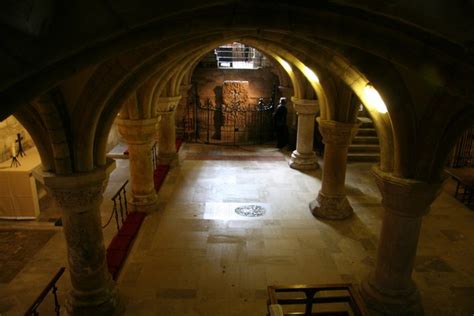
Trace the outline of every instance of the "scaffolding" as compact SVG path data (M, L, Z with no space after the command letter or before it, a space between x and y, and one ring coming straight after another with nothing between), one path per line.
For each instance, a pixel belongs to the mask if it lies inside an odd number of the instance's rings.
M216 57L217 65L218 69L256 69L269 66L269 63L267 59L264 55L254 48L237 42L220 46L213 51Z

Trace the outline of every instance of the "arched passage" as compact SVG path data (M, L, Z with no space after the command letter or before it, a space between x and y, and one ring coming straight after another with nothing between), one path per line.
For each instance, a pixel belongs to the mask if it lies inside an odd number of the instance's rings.
M43 139L42 157L47 168L54 169L58 180L50 180L50 184L65 207L81 212L86 209L66 203L61 183L71 178L62 175L77 176L82 186L67 186L78 194L93 194L96 205L99 199L101 183L106 177L105 141L108 130L124 102L145 86L154 75L161 72L154 97L174 97L183 78L180 74L204 53L214 46L230 40L244 40L287 63L299 73L291 77L297 98L305 95L305 80L309 80L321 103L321 117L326 120L350 115L350 111L344 111L333 94L338 84L327 77L336 76L352 89L365 104L364 91L368 83L378 89L388 108L388 115L373 113L378 131L384 141L380 168L376 172L388 214L384 226L380 249L387 250L380 255L372 287L384 297L393 290L412 290L410 275L415 251L410 251L402 262L393 255L405 251L395 246L406 245L415 250L422 216L436 195L444 146L437 146L437 140L449 144L456 135L454 124L465 126L470 119L460 119L458 115L471 115L473 95L469 79L473 71L468 52L463 46L409 23L400 18L347 4L296 5L263 3L259 4L224 2L214 2L204 5L191 4L186 10L173 8L143 14L139 23L131 17L97 31L97 35L70 36L63 46L59 45L61 36L53 37L59 49L45 49L49 43L31 49L11 49L15 44L9 45L10 51L36 52L26 64L21 58L7 54L15 63L14 76L2 81L0 102L5 105L3 115L12 113L20 104L27 104L57 85L64 79L85 66L101 63L76 104L69 106L65 116L48 105L43 113L55 117L62 123L48 128L44 115L30 110L31 128L39 127L36 138ZM138 98L140 104L133 105L144 118L153 116L153 99L142 93ZM456 100L455 114L426 121L433 108L448 110L452 100ZM413 85L405 82L420 84L427 96L436 95L432 103L408 88ZM43 44L41 39L27 39L22 42L27 48L34 42ZM107 278L101 274L97 279L104 281L109 293L113 292ZM83 183L93 183L94 193L86 192ZM319 76L321 85L313 84L311 72ZM123 8L114 6L114 16L119 18ZM445 128L446 132L426 132L437 127ZM387 267L395 271L393 278L387 277ZM97 218L89 214L89 221L97 224ZM100 254L100 246L88 245ZM185 25L182 20L201 21ZM408 234L403 233L404 223L410 230ZM94 230L89 236L101 238ZM78 216L73 222L78 225L82 222ZM62 139L57 142L50 141L53 136ZM86 254L77 251L81 261ZM114 301L111 294L105 300ZM401 297L402 307L407 297ZM86 203L89 211L94 206ZM429 160L418 164L419 159Z

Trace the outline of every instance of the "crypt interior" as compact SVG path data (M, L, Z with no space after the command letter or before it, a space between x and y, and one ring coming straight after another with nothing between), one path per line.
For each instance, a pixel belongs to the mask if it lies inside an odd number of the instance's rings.
M152 1L85 1L23 0L0 3L0 315L42 314L83 315L284 315L298 311L302 315L472 315L474 311L474 145L474 37L473 2L334 0L308 2L266 1L178 1L163 3ZM274 114L282 97L286 100L287 146L276 149Z

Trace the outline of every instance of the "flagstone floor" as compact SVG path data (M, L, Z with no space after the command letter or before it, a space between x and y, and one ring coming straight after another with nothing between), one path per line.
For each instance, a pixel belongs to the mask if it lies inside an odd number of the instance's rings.
M308 204L320 190L321 170L302 172L289 168L287 162L290 153L267 146L228 147L208 145L184 144L180 152L180 165L171 169L159 195L160 204L157 211L146 218L118 281L119 292L126 307L125 315L266 315L266 286L274 284L301 284L351 282L358 284L373 269L383 209L380 204L380 195L370 173L371 163L352 163L348 165L347 186L348 198L356 212L353 217L344 221L324 221L314 218L309 211ZM452 182L448 181L443 192L433 204L431 212L424 218L413 276L419 287L426 315L473 315L474 308L474 213L452 197ZM0 285L0 315L19 315L47 281L65 261L65 246L62 234L56 233L33 257L11 282ZM109 198L128 176L128 160L117 160L117 168L111 176L102 208L102 216L104 222L110 213ZM266 212L260 217L244 217L235 212L236 208L250 205L261 207ZM63 297L70 285L67 271L60 283ZM107 244L115 233L111 227L104 232Z

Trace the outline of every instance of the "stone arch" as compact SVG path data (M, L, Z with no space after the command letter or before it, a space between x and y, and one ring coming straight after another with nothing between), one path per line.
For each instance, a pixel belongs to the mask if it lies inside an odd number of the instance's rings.
M458 140L465 131L474 125L474 104L467 104L459 98L448 95L443 91L441 91L435 95L436 100L433 100L433 104L430 104L430 110L424 113L423 117L420 121L422 125L420 128L422 134L420 138L423 142L417 147L416 171L415 178L430 182L438 182L443 176L443 168L448 157ZM433 115L432 112L439 113L444 113L444 115Z
M181 73L185 73L187 69L189 69L203 53L208 48L202 48L197 51L190 54L192 56L185 56L180 60L174 61L176 62L170 64L164 72L164 76L161 80L157 80L156 87L153 93L153 99L155 103L158 97L171 97L175 96L179 94L179 86L181 85L180 78L182 77ZM172 71L169 70L171 67Z
M249 24L256 24L260 33L273 29L278 30L283 34L286 30L292 30L293 35L303 34L307 37L317 40L330 40L366 50L399 63L417 69L423 64L429 63L435 66L440 75L439 85L449 82L449 89L455 94L468 94L472 100L473 95L466 82L456 79L455 72L472 73L472 66L462 61L465 53L462 47L400 20L348 5L331 3L316 7L298 6L288 4L279 6L262 3L260 7L266 10L266 19L262 20L255 12L250 11L244 22L229 16L218 14L214 15L213 25L225 25L231 28L249 28ZM189 33L189 25L178 25L184 18L192 16L197 20L210 14L224 11L233 12L234 4L230 4L214 6L210 4L204 8L190 7L188 11L159 18L152 17L146 27L132 28L127 32L121 32L105 41L92 44L81 50L77 48L76 53L58 63L40 69L24 80L16 78L16 83L5 88L8 92L3 94L2 103L9 107L13 104L24 101L47 90L58 81L58 76L64 76L75 71L79 67L99 61L117 52L122 52L132 47L141 46L152 39L169 37L170 34ZM203 23L190 30L194 32L201 32L212 27L207 23ZM23 96L16 103L14 97L17 92L25 90ZM411 51L405 51L399 47L410 47ZM398 46L388 45L392 42L399 42ZM78 65L73 70L68 64ZM249 6L242 6L240 10L246 10ZM451 83L445 78L455 78ZM447 51L442 57L439 51ZM294 23L296 14L298 23ZM283 16L287 19L278 18Z
M430 110L419 106L406 95L406 101L399 109L392 103L392 114L379 119L379 129L392 137L381 163L384 172L378 172L378 180L386 206L383 241L379 258L378 275L388 279L393 277L396 292L407 292L403 282L412 283L410 277L415 251L406 255L406 248L415 249L421 222L419 218L426 210L435 195L425 191L436 191L436 186L426 185L440 167L443 154L436 154L443 148L430 142L430 136L450 143L457 134L455 123L464 128L471 121L474 95L469 78L474 73L470 51L459 45L404 22L402 18L398 19L347 5L326 2L311 6L304 4L293 7L288 3L277 5L267 2L256 4L218 1L179 9L179 13L166 8L156 15L152 13L141 21L118 23L120 28L110 27L110 31L77 43L68 42L53 53L40 49L34 50L35 58L25 58L29 63L20 64L15 74L13 85L2 83L0 102L12 111L15 105L28 102L54 87L61 79L87 64L93 64L132 48L135 43L144 50L130 52L130 59L121 58L122 69L111 69L117 74L111 74L115 81L110 83L111 91L102 90L91 105L87 97L83 108L77 106L71 115L78 120L73 123L74 131L85 130L85 136L78 132L74 145L74 171L90 171L105 163L100 161L104 147L101 143L108 124L114 117L123 102L166 63L159 60L166 47L185 47L176 42L184 38L176 34L189 34L185 42L191 46L198 44L205 36L226 38L231 33L222 33L222 27L237 32L254 29L253 36L260 42L284 45L282 50L293 56L293 64L298 65L297 59L312 69L325 65L319 58L326 60L328 69L333 71L358 94L368 82L373 82L388 102L393 102L398 88L405 94L404 83L394 87L390 85L400 74L397 67L412 68L420 72L420 79L446 92L446 100L440 100L439 108L446 109L452 99L457 113L445 119L426 121L426 125L421 124L417 115L425 119ZM77 215L92 208L90 202L82 209L75 203L86 191L82 188L67 184L75 195L59 198L67 215L76 215L74 221L64 221L69 227L84 224ZM382 65L394 66L388 70L390 78L385 80L374 68L367 72L362 67L366 59L351 55L356 49L379 59ZM84 262L89 260L87 251L96 249L96 242L79 246L70 244L71 249L79 254L78 258ZM433 154L435 159L426 165L412 164L419 158ZM421 132L423 127L443 127L444 132ZM327 52L323 57L316 56L311 50L318 47ZM97 298L97 288L84 287L93 298ZM416 137L420 148L414 148L409 142L410 136ZM86 240L101 240L101 234L88 234ZM102 183L84 182L92 184L92 189L99 193ZM409 131L400 124L405 117L409 119ZM183 26L182 21L190 18L198 23ZM75 286L82 275L72 271ZM99 256L102 260L93 264L103 267L103 250ZM407 181L407 177L421 178L423 181ZM426 64L436 75L432 76L424 68ZM83 179L93 173L85 172L77 178ZM395 111L406 107L411 111L401 113ZM380 289L390 283L382 279ZM95 205L101 196L93 194ZM97 285L105 285L105 281L98 278ZM388 300L393 291L387 286ZM228 17L221 10L233 12ZM41 38L33 38L35 43L41 43ZM397 153L391 166L389 159ZM261 19L261 12L266 12L265 19ZM54 151L51 147L51 156L54 161ZM153 50L150 41L156 44ZM92 85L89 92L97 88ZM327 114L331 114L329 104Z
M258 45L252 45L257 47L255 48L259 48L261 46L257 44ZM202 48L202 52L206 51L208 49ZM222 42L222 40L218 41L215 43L219 42ZM100 162L101 159L102 158L98 158ZM213 44L212 46L214 46L217 44ZM208 47L212 47L210 46L212 45L208 45ZM290 56L288 53L286 56ZM264 51L265 51L265 49L261 50ZM155 101L151 101L152 103ZM101 141L104 142L104 140ZM102 154L99 155L102 156ZM128 89L131 90L133 89ZM105 138L104 136L103 139ZM294 60L296 60L295 58ZM164 62L163 64L165 64ZM165 71L164 73L166 73ZM161 82L163 82L162 80ZM108 110L107 112L109 112ZM291 60L291 57L290 58ZM111 125L111 122L110 123ZM99 151L100 153L100 150ZM104 155L105 157L105 154Z
M369 81L366 77L343 56L328 53L328 51L322 47L313 44L305 46L299 41L292 40L288 42L283 39L282 42L293 48L292 52L301 60L310 67L315 68L322 74L321 84L328 92L333 89L323 80L328 77L327 71L345 82L359 98L363 103L364 97L363 89ZM374 121L378 136L384 140L381 144L381 158L380 163L382 170L388 171L392 171L394 151L392 129L390 114L384 115L380 114L372 108L368 108ZM321 108L321 117L328 119L335 119L335 109L332 107L323 108L324 104ZM273 45L281 44L272 42ZM329 103L334 104L330 99Z
M72 161L70 153L70 145L71 137L68 128L69 119L65 110L64 99L60 89L54 89L46 94L41 96L35 103L35 106L43 122L49 137L52 147L54 162L54 173L62 175L72 173Z
M357 86L361 89L364 80L360 80L363 77L359 76L360 81L356 83L357 79L351 83L352 87ZM350 76L351 75L347 75L349 69L349 73L353 67L348 67L343 64L344 65L339 65L339 70L341 73L341 69L345 67L344 71L346 76ZM337 58L333 58L332 62L336 65L329 65L332 67L337 66L336 62L337 63L341 63L341 56L338 55ZM378 130L381 130L380 125L384 126L387 130L387 120L382 120L382 124L379 124ZM386 170L390 169L390 165L391 165L390 161L388 162L382 162L382 165L386 166L385 170ZM387 132L383 132L385 133L378 133L384 135L388 135L391 133ZM382 151L388 153L391 151L392 152L394 151L389 149L387 150ZM346 81L347 82L355 78L347 78ZM285 38L280 34L276 34L281 37L279 38ZM405 172L401 172L400 174L406 174ZM362 100L360 93L358 95ZM366 79L365 83L369 82ZM352 74L356 73L358 72L352 72L354 73ZM387 143L391 143L390 141ZM387 154L384 155L387 156ZM294 38L293 41L295 40Z
M84 119L94 121L94 129L90 130L89 135L84 135L83 140L87 145L87 149L80 155L85 167L92 168L94 163L102 166L105 162L105 149L104 145L109 131L115 117L123 103L129 96L147 80L151 79L153 85L156 81L152 78L156 73L160 73L160 69L159 65L165 65L176 58L172 51L176 44L172 43L168 50L162 51L152 50L154 54L152 58L147 60L143 63L144 58L137 54L139 57L133 59L137 64L135 73L123 72L110 85L114 87L111 93L108 86L98 91L91 86L92 91L83 93L83 94L92 93L99 96L96 108L102 109L101 114L97 117L93 113L89 113L89 117ZM185 42L181 47L184 51L194 48L195 44ZM151 104L156 101L150 99ZM111 63L116 62L112 59ZM99 74L97 79L100 80ZM97 124L100 120L101 124ZM95 156L92 148L94 148ZM154 113L152 108L151 113Z
M14 114L15 118L23 125L28 132L32 138L38 150L41 160L43 170L48 171L54 172L54 156L51 143L49 137L48 133L40 116L36 109L31 105L26 105L21 107L19 111Z
M291 82L289 77L287 73L286 73L281 65L272 55L264 54L270 61L276 70L276 74L279 80L280 85L287 86L291 86ZM181 75L181 79L176 82L181 82L181 86L186 85L190 85L192 76L196 67L199 63L201 57L195 58L195 61L190 65L188 69L184 69Z
M59 89L53 89L22 108L15 115L19 122L24 125L38 149L44 171L50 171L62 175L70 174L72 171L72 162L70 154L70 144L71 138L67 128L68 121L67 114L63 113L65 109L63 96Z
M106 93L105 98L114 104L115 111L110 106L106 106L107 110L104 109L103 113L105 113L110 117L108 119L103 117L99 120L103 122L102 127L97 127L100 129L95 139L95 151L97 154L95 160L98 165L105 163L105 158L104 145L106 141L106 136L115 116L112 116L111 113L118 113L117 107L120 107L122 102L127 98L128 94L142 84L141 80L140 82L130 82L127 84L122 84L129 93L116 93L114 97L110 97L108 93ZM200 48L199 51L202 54L211 47L215 47L218 43L237 37L234 35L228 35L227 39L223 40L220 34L216 36L221 38L212 42L212 44L207 43L205 47L208 48ZM140 69L144 69L143 73L157 72L166 74L166 71L158 71L156 65L151 72L149 65L142 65ZM160 60L162 64L167 65L167 60L163 61L161 57L154 57L155 60ZM92 151L84 153L92 159ZM151 80L162 83L167 81L160 81L155 78ZM150 103L154 104L157 99L152 98ZM136 80L138 75L134 76L130 76ZM185 45L193 46L193 44L187 44ZM173 68L170 64L168 68ZM93 91L97 94L96 90ZM89 158L88 161L92 161Z

